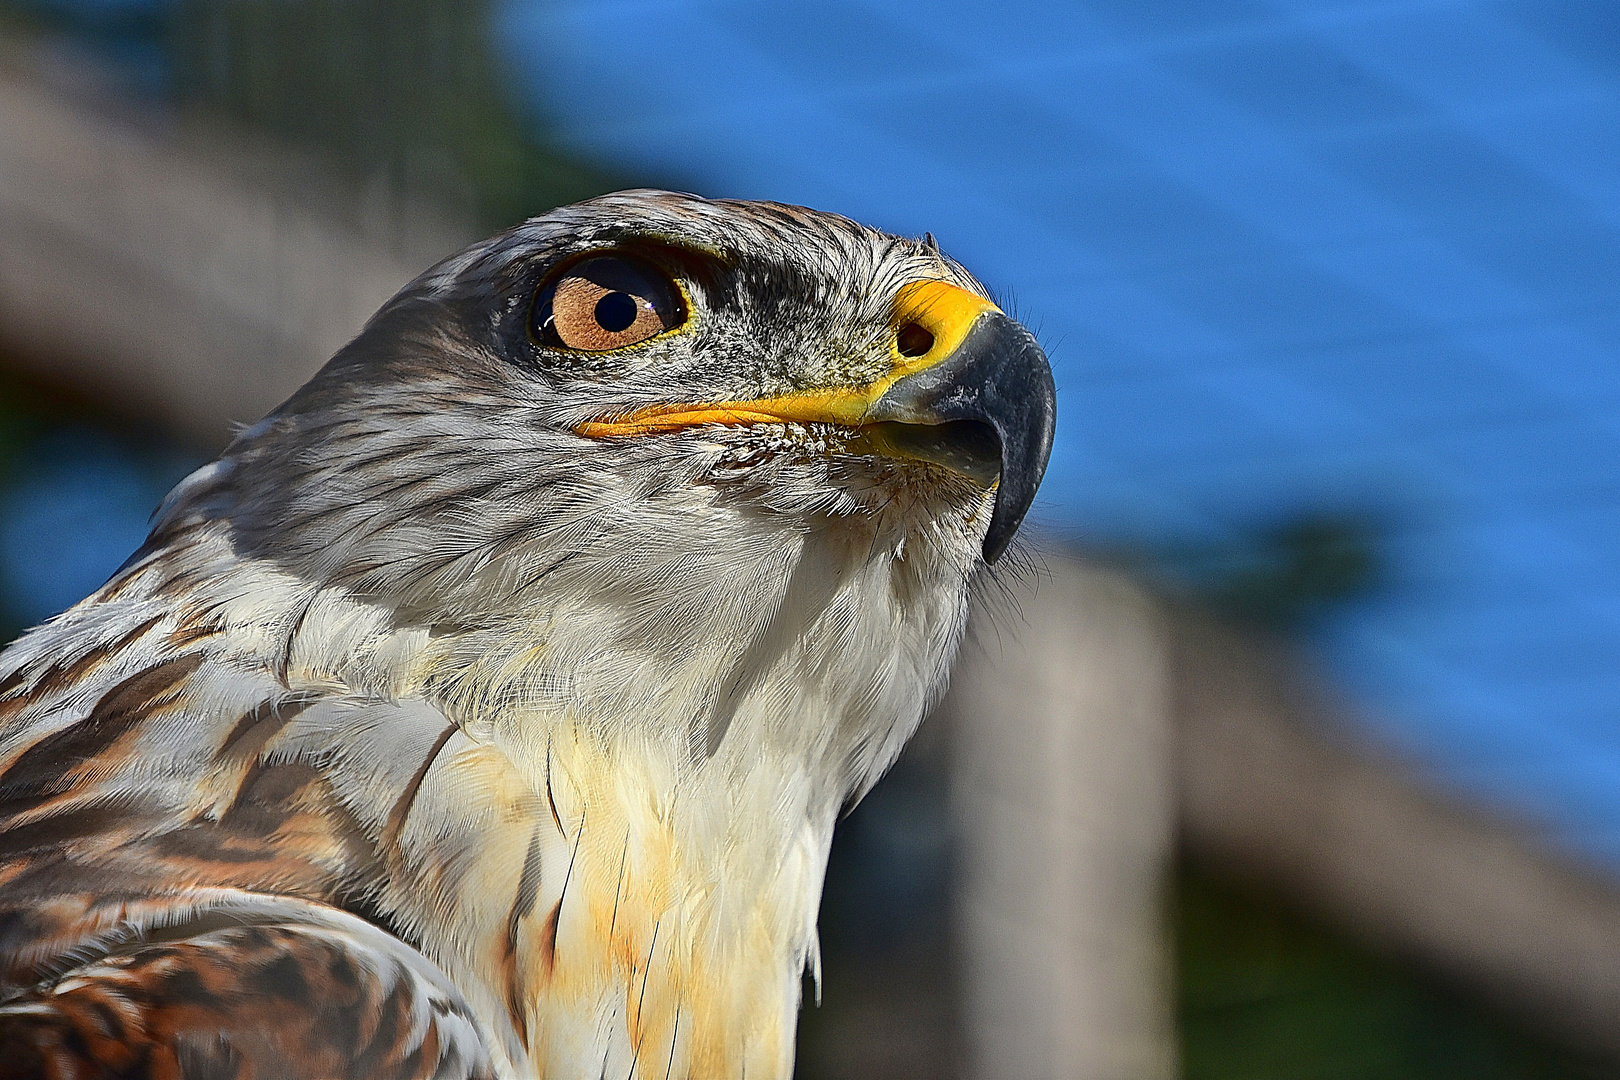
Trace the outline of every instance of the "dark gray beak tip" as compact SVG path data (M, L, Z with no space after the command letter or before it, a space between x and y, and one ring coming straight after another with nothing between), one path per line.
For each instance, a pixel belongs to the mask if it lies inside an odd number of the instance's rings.
M994 351L1001 359L986 371L983 396L983 419L995 429L1001 442L1001 471L991 521L983 541L982 553L986 562L993 564L1004 553L1032 504L1048 463L1055 432L1056 406L1055 384L1046 356L1028 330L999 313L984 320L985 327L993 332L996 342Z

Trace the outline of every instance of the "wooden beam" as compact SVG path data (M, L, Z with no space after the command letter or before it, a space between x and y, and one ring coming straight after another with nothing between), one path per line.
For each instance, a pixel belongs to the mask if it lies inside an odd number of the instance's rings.
M954 739L953 805L961 852L956 913L970 1079L1068 1080L1169 1075L1174 1066L1164 889L1175 844L1212 869L1269 890L1379 950L1452 982L1576 1049L1620 1058L1620 886L1561 858L1529 828L1441 794L1412 770L1358 738L1356 716L1300 654L1278 643L1153 599L1122 575L1049 553L1034 579L987 589L941 714Z
M224 444L233 423L251 422L279 403L354 334L376 308L431 261L428 257L401 258L398 243L385 243L313 211L276 185L262 182L267 159L219 136L211 154L196 130L133 122L108 113L92 95L66 92L42 79L27 57L12 48L0 56L0 261L0 345L29 378L84 388L117 410L143 414L204 447ZM446 238L438 253L453 251L456 241Z
M1382 950L1443 977L1579 1049L1620 1056L1620 892L1615 883L1559 857L1530 828L1440 794L1412 771L1358 739L1353 714L1296 653L1185 612L1172 621L1179 821L1188 854L1228 875L1238 875L1292 898L1298 905Z

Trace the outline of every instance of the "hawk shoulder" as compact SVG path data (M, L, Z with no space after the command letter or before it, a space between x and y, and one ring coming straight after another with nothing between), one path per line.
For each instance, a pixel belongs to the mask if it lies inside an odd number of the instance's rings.
M171 1078L284 1077L288 1080L383 1079L473 1080L494 1075L474 1022L459 995L407 946L355 921L350 927L278 921L192 928L196 933L143 942L71 969L54 980L0 1005L0 1078Z

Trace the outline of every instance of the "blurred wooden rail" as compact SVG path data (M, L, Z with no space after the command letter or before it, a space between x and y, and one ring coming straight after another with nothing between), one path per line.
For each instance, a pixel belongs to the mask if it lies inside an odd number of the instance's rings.
M971 1076L1015 1080L1145 1080L1175 1073L1162 894L1175 845L1275 887L1375 943L1461 981L1576 1043L1620 1054L1620 891L1557 862L1523 832L1443 802L1400 769L1331 732L1348 730L1300 663L1274 648L1160 604L1124 577L1055 555L990 624L981 611L942 714L956 729L955 801L965 850L959 907ZM211 154L124 122L45 83L0 49L0 348L31 376L83 388L121 412L137 411L204 445L224 443L230 422L251 421L280 401L350 336L384 299L429 263L430 236L413 257L256 184L241 155Z
M1620 887L1559 858L1526 827L1503 821L1425 788L1412 772L1352 741L1352 722L1297 657L1203 619L1182 616L1170 623L1179 817L1183 843L1195 857L1277 888L1308 908L1389 952L1416 962L1579 1048L1593 1048L1620 1060Z
M982 606L940 717L955 728L954 796L963 851L957 931L965 966L970 1074L976 1080L1137 1080L1174 1073L1162 894L1177 842L1195 860L1278 893L1378 948L1447 979L1574 1047L1620 1058L1620 887L1559 860L1524 829L1442 798L1401 766L1353 740L1353 720L1304 662L1281 647L1155 600L1118 573L1050 552L1033 580Z

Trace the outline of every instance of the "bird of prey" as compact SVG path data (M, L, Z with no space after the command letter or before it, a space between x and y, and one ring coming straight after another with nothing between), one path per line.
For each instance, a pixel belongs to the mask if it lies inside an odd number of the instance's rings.
M300 391L169 494L145 543L99 591L0 654L0 1076L787 1080L803 970L817 965L816 913L835 816L881 775L940 691L965 621L970 580L1005 548L1032 500L1053 439L1055 391L1043 351L932 238L904 239L805 208L639 190L548 212L446 260L406 287Z

